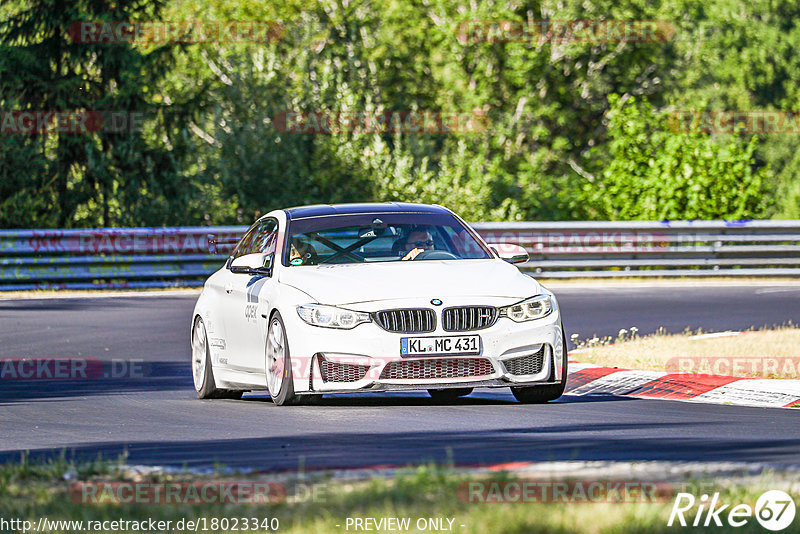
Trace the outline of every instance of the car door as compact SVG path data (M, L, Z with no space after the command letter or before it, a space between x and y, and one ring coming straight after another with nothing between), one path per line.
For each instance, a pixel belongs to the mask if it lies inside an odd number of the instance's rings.
M223 319L225 326L228 360L227 364L232 369L251 372L262 372L264 365L264 326L265 320L262 315L260 296L265 287L274 282L270 276L234 273L228 268L225 273L224 288L224 302ZM254 231L248 240L243 239L234 252L231 261L243 255L260 253L272 256L274 262L278 233L278 221L270 218L261 220L252 228Z

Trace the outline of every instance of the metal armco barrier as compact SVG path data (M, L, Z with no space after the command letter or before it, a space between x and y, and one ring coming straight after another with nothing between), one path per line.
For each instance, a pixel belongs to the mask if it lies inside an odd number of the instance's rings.
M472 225L489 242L508 242L521 245L528 250L532 260L522 267L539 278L607 277L746 276L800 276L800 220L761 220L755 221L661 221L501 223L479 223Z
M632 276L649 277L694 276L800 276L800 221L771 221L552 222L476 223L472 225L489 243L512 243L526 247L532 259L522 269L540 278L608 277ZM204 279L223 264L226 255L209 253L208 234L219 238L238 237L247 229L243 226L220 227L129 228L57 230L0 230L0 290L137 288L202 285Z
M189 287L202 285L204 279L220 267L225 260L225 254L212 254L209 249L208 233L220 237L239 237L247 228L243 226L221 227L182 227L51 230L22 230L0 231L0 290L146 288L177 286Z

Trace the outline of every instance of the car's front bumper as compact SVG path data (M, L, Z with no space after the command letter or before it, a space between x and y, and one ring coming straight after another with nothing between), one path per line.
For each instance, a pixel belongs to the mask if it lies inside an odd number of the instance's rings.
M500 387L556 384L563 379L565 355L559 311L557 307L550 315L541 319L518 323L504 317L498 318L490 328L460 333L442 331L440 323L434 332L423 334L403 334L387 332L374 323L363 324L351 330L337 330L308 325L294 313L286 323L296 393L341 393L359 391L376 391L440 389L462 387ZM400 356L400 341L402 337L431 336L479 335L481 339L480 354L463 356ZM484 299L480 304L499 306L508 304L510 299ZM361 311L373 311L387 307L385 302L372 309L368 306L350 307ZM394 302L393 307L415 307L412 302ZM451 301L447 303L454 306L476 304Z
M543 385L557 383L553 378L553 354L550 346L544 346L544 352L541 358L541 370L537 373L521 375L515 375L506 368L502 359L486 358L491 366L491 371L487 374L482 373L470 376L452 377L443 376L430 378L417 377L404 379L384 378L386 368L399 360L380 361L376 358L355 360L346 356L341 359L350 363L346 365L357 366L357 360L370 366L363 379L351 381L339 381L324 377L317 363L314 367L309 392L334 393L341 393L357 391L396 391L430 389L525 386L530 385ZM404 359L401 363L405 365L436 364L440 362L451 362L460 358L466 360L471 357L440 357L432 356L426 357L423 363L421 358ZM335 355L323 355L329 361L340 362ZM532 354L530 358L537 357Z

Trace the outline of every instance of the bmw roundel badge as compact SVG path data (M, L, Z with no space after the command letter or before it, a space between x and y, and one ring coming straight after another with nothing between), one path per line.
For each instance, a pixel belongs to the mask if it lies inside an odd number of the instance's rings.
M442 305L442 300L438 299L433 299L430 301L432 305L438 306Z

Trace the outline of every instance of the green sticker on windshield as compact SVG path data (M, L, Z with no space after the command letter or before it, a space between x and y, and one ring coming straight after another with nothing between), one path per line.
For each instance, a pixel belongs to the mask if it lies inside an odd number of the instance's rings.
M303 264L303 259L301 258L296 258L290 261L292 262L289 262L293 265L299 265Z

